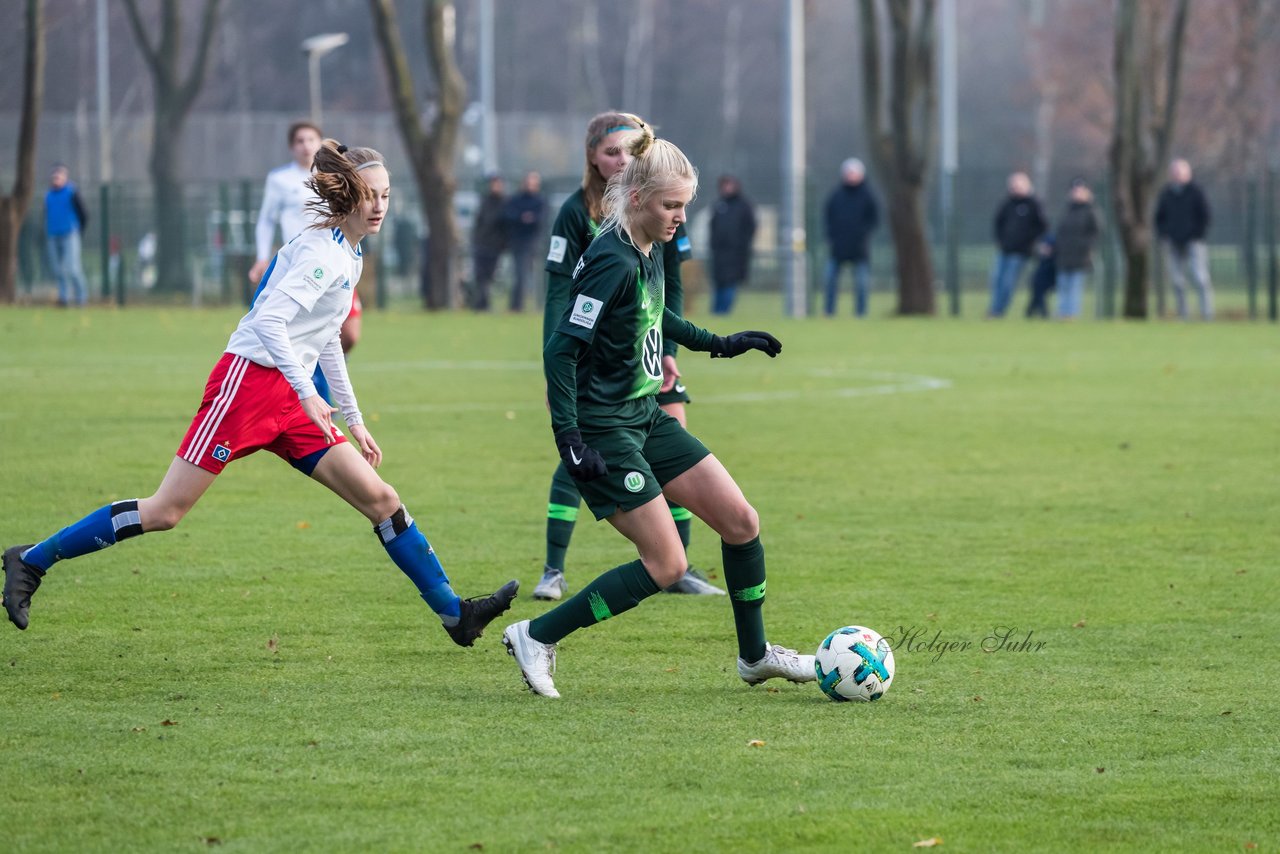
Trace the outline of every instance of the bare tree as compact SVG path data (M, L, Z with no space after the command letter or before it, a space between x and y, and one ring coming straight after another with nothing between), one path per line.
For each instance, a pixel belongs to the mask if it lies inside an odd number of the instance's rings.
M178 0L160 0L160 34L155 42L149 36L136 0L123 0L135 40L152 77L154 96L153 140L149 168L153 186L157 247L157 287L169 290L184 290L189 284L185 247L183 189L179 176L183 132L192 107L204 81L221 0L205 0L197 36L195 55L185 77L179 67L183 56L181 4Z
M1164 163L1168 160L1179 95L1182 56L1189 0L1177 0L1171 5L1155 0L1117 0L1114 47L1115 115L1109 153L1114 208L1125 259L1125 293L1123 313L1126 318L1145 319L1148 314L1149 264L1153 200Z
M1034 185L1041 196L1048 190L1054 151L1054 122L1060 86L1058 78L1053 74L1049 65L1051 54L1046 48L1046 36L1047 0L1031 0L1026 7L1026 26L1027 30L1026 55L1032 83L1037 95L1035 108L1034 147L1031 170Z
M460 287L454 269L454 254L460 238L452 207L456 185L454 165L459 127L466 94L465 82L454 58L455 10L451 0L425 0L424 23L427 57L436 85L436 97L429 121L424 125L400 31L394 0L370 0L377 38L384 61L400 132L413 168L423 211L429 230L424 304L427 309L455 308L460 302Z
M872 159L884 190L897 263L899 315L933 314L935 309L933 269L924 221L924 191L932 153L936 148L936 99L934 25L935 0L861 0L861 12L864 112Z
M0 195L0 301L13 302L16 296L16 278L19 234L34 191L37 131L43 98L45 54L45 31L43 13L43 0L26 0L24 22L25 26L22 107L17 152L16 176L9 195Z

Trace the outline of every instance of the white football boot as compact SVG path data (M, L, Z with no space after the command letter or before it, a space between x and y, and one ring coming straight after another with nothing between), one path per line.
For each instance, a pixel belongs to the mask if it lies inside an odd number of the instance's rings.
M765 657L751 664L738 657L737 667L740 677L750 685L758 685L771 678L782 678L795 683L800 683L817 681L814 655L801 655L794 650L766 643Z
M503 633L503 644L519 665L524 681L531 691L539 695L558 699L560 695L555 687L551 675L555 670L556 658L556 645L539 643L528 634L529 620L524 620L508 626ZM810 669L812 674L813 667L811 658Z

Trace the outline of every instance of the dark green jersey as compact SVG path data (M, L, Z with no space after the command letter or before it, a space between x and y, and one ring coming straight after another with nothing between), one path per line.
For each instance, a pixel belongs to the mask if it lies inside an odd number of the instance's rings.
M555 331L579 339L588 346L577 367L577 397L581 404L608 406L656 394L661 384L664 299L664 272L661 248L653 245L648 255L641 254L617 228L595 238L580 259L574 276L570 300Z
M548 254L546 261L547 283L544 311L544 346L560 321L570 297L573 272L580 258L599 230L599 225L590 216L585 203L583 190L579 187L562 205L552 228Z
M600 234L580 259L569 302L543 353L553 430L558 433L584 424L599 429L639 422L650 416L662 378L661 365L663 339L671 339L697 352L711 350L715 336L672 313L664 304L662 251L655 245L643 256L619 229Z

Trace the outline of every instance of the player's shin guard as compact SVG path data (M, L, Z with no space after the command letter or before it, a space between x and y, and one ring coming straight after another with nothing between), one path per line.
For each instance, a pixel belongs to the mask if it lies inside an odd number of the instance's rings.
M764 657L766 643L762 610L766 591L764 550L758 536L747 543L736 545L722 542L724 575L731 603L739 647L739 657L747 662L756 662Z
M562 462L557 468L553 476L549 497L546 534L546 566L551 569L564 570L567 551L573 534L580 506L581 500L576 484L568 473Z
M23 561L43 571L47 571L52 565L61 560L73 558L114 545L121 540L143 533L137 499L110 503L28 549L21 557Z
M374 530L392 560L413 582L426 602L447 626L456 624L460 615L460 598L453 590L440 562L429 543L402 505L392 516L375 526Z
M635 607L644 599L657 593L659 589L639 559L612 569L593 580L575 595L550 611L532 620L529 626L529 635L536 641L547 644L556 643L577 629L593 625Z
M691 527L693 515L689 510L668 500L668 506L675 523L683 546L687 552L690 543Z

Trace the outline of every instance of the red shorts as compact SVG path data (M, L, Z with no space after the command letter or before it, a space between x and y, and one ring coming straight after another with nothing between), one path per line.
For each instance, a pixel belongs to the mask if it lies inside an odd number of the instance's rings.
M353 300L351 309L347 319L358 318L362 315L362 303L358 291L353 288Z
M178 456L216 475L231 461L265 448L292 463L318 451L346 441L342 433L334 426L332 442L327 442L323 432L306 415L297 394L278 369L259 365L241 356L224 353L210 374L200 407L177 451Z

